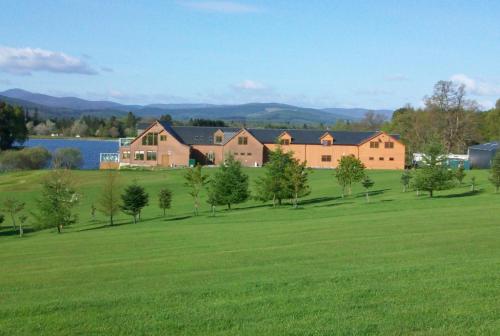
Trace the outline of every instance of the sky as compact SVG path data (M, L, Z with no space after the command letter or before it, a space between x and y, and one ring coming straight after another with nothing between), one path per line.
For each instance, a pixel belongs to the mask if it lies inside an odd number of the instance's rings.
M452 80L466 86L469 98L474 99L484 108L490 108L500 96L500 1L403 1L336 1L332 0L212 1L195 0L101 1L93 0L51 1L0 0L3 15L0 21L0 91L16 88L59 96L74 96L95 100L110 100L127 104L172 103L198 103L231 104L253 102L278 102L318 108L333 107L398 108L408 103L420 107L424 96L431 94L434 84L440 80Z

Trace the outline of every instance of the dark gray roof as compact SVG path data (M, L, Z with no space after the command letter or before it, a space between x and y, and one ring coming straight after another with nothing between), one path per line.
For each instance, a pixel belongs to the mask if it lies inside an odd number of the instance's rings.
M247 129L260 143L275 143L278 137L285 131L291 135L293 144L319 144L322 136L327 132L335 138L334 144L341 145L357 145L374 136L380 132L376 131L364 132L341 131L307 130L303 129L262 129L252 128ZM213 134L220 129L225 133L224 143L228 142L229 136L233 136L242 128L226 127L212 127L190 126L172 126L165 122L160 122L161 125L181 142L188 145L203 145L214 144ZM399 135L392 135L394 138L399 139Z
M492 151L496 151L500 145L500 141L495 141L497 142L491 142L477 145L471 146L470 145L469 149L478 150Z

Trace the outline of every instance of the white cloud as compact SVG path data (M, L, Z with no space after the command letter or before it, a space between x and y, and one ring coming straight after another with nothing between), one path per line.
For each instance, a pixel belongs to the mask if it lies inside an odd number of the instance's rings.
M243 90L249 90L253 91L258 90L262 90L266 89L266 86L263 84L259 82L247 79L241 82L234 85L232 86L236 89Z
M194 1L184 2L184 1L179 3L184 6L192 9L210 12L227 13L231 14L234 13L246 13L259 12L260 10L258 7L233 1Z
M450 77L451 81L456 83L465 85L466 91L472 95L481 96L500 96L500 84L490 83L479 79L475 79L468 76L464 74L456 74Z
M386 82L387 81L406 81L410 79L406 76L402 74L395 74L385 77Z
M84 60L60 52L28 47L24 48L16 48L0 46L0 71L6 72L19 75L30 75L34 72L39 71L43 71L57 73L69 73L91 75L97 74L97 71L92 68Z

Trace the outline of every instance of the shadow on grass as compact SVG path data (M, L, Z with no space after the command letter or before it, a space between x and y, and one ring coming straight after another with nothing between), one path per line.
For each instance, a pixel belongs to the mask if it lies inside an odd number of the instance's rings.
M478 195L484 192L483 190L476 190L474 191L468 191L463 193L455 194L443 195L439 195L432 197L435 198L439 199L441 198L445 199L452 198L459 198L473 196Z
M345 202L341 202L330 204L328 204L316 206L317 207L334 207L348 204L352 204L356 202L348 201L343 201Z
M337 200L341 199L343 198L339 196L335 197L331 197L329 196L327 197L322 197L307 199L300 201L300 205L307 205L321 203Z
M15 230L11 227L2 227L4 228L0 228L0 237L5 236L5 237L10 236L19 236L19 230L17 229ZM27 234L31 233L35 231L33 228L28 228L30 227L26 228L23 228L23 231L24 235Z
M383 194L387 191L392 190L390 189L378 189L380 190L375 190L369 191L369 195L371 196L375 196ZM363 192L358 193L354 196L355 198L366 197L366 192L363 191Z

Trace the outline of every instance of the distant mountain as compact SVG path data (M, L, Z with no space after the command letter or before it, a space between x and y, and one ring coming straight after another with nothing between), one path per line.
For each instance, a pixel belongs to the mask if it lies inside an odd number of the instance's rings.
M316 123L334 123L338 120L356 120L362 118L364 114L371 110L359 108L348 109L342 108L333 108L323 109L305 108L286 104L272 103L252 103L237 105L185 104L163 104L135 105L125 105L108 101L91 101L73 97L54 97L49 95L34 93L19 89L12 89L0 93L0 99L27 109L31 111L37 110L42 117L72 117L77 118L83 115L90 115L108 117L112 115L123 116L129 111L141 117L158 117L165 114L169 114L176 120L186 120L193 118L218 119L231 121L291 124ZM393 111L385 110L374 110L374 112L384 114L389 118Z

